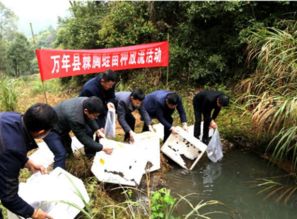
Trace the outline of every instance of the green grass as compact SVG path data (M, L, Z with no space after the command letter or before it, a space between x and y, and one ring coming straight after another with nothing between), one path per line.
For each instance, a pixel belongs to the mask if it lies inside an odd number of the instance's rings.
M262 139L266 135L270 141L267 151L272 153L274 160L282 161L288 159L292 160L292 164L296 169L297 165L297 139L296 125L297 123L297 93L296 89L297 85L297 57L296 59L297 50L296 25L291 26L287 26L286 29L267 28L263 27L256 30L250 31L249 36L246 41L248 45L248 62L255 62L257 65L255 72L248 78L242 81L236 87L236 92L240 95L239 100L245 104L246 111L252 114L253 125L255 130Z
M16 84L16 80L12 78L2 77L0 80L0 107L2 111L13 111L16 109L17 105L17 97Z
M148 205L136 201L126 192L130 188L121 188L116 196L120 197L124 200L119 201L114 199L113 192L108 185L99 182L90 172L91 162L83 158L72 158L67 161L67 170L71 173L83 179L91 200L88 206L78 218L150 218L151 212L155 204L151 199L156 191L150 191L149 183L149 177L147 181L148 185L146 190L141 192L145 194L149 199ZM253 139L253 134L250 120L251 114L243 114L242 106L238 103L232 100L230 106L222 110L217 121L222 136L232 140L236 140L236 136L242 137L246 136L247 141ZM212 213L223 213L215 207L223 204L217 201L202 201L195 205L188 200L189 196L180 196L177 194L173 196L175 201L172 205L166 206L166 200L160 207L165 207L166 211L163 218L183 218L175 211L181 203L185 203L192 209L182 217L194 218L210 218ZM34 102L43 100L43 88L38 76L38 74L17 79L16 91L20 93L20 99L21 103L18 104L18 110L23 111ZM78 95L78 88L74 89L61 86L58 80L45 81L46 90L49 100L49 104L55 105L56 102ZM166 85L160 82L156 87L153 75L146 77L142 74L138 74L134 80L125 84L121 82L118 86L117 90L130 90L136 87L140 87L147 93L151 92L158 89L166 89ZM191 125L194 121L194 116L192 104L192 98L196 93L195 88L178 84L178 82L170 81L167 89L177 91L182 98L188 119ZM225 87L219 85L212 88L222 90L232 97L232 92ZM174 113L174 124L180 125L179 117L177 112ZM30 172L22 171L22 180L30 176ZM123 137L118 135L117 140L122 140ZM156 215L160 213L156 208Z
M257 194L262 196L265 199L270 199L274 200L279 203L282 203L287 204L297 192L296 178L296 174L294 177L295 178L295 182L283 182L282 178L286 178L290 176L286 175L284 176L277 177L271 178L267 178L257 179L255 182L255 186L258 190Z

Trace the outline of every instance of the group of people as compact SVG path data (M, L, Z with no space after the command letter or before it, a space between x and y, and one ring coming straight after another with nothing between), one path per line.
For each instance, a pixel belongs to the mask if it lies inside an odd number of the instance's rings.
M105 73L100 74L86 82L78 96L64 101L54 107L41 103L32 105L23 115L15 112L0 112L0 198L2 205L14 213L26 218L40 219L51 218L48 214L40 209L35 209L18 196L18 177L21 168L26 167L33 171L46 172L45 168L35 163L27 157L27 151L38 147L33 139L43 139L54 154L54 167L65 168L65 161L68 154L72 153L70 132L72 132L84 146L86 156L92 158L99 150L111 155L113 149L107 145L102 145L99 139L105 137L104 128L108 110L116 110L119 122L125 133L124 140L132 142L135 140L135 118L132 112L138 110L144 124L143 131L154 131L152 125L152 119L157 119L164 127L164 142L171 133L177 133L176 128L173 124L172 114L177 109L183 129L187 130L187 119L181 98L175 91L158 90L146 95L141 89L137 88L130 92L116 92L115 88L118 81L118 74L108 69ZM204 120L202 141L207 144L209 127L216 128L215 120L219 113L221 108L228 105L230 99L219 91L202 91L195 95L193 102L195 117L194 134L195 138L200 138L202 115ZM0 211L0 219L2 219L2 215Z

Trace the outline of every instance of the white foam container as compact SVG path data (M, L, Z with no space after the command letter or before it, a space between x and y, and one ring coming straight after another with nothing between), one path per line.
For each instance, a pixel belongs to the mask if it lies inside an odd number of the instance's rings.
M184 131L181 127L176 127L178 134L171 134L168 138L164 144L161 149L161 151L171 159L181 166L183 168L190 170L192 170L205 152L207 148L207 146L198 139L193 136L193 133Z
M159 138L159 139L163 141L164 137L164 126L160 123L158 123L151 126L154 128L154 129L156 133Z
M157 124L152 125L155 130L157 135L160 139L161 140L165 139L164 138L164 127L161 123L157 123ZM194 125L190 125L189 127L188 125L188 131L193 137L194 135ZM201 126L200 139L202 139L203 131L203 122L201 122ZM211 137L214 133L214 129L210 128L209 131L209 137Z
M38 149L32 153L29 157L29 158L37 164L43 165L46 168L52 164L54 163L54 155L48 147L46 143L42 141L43 142L38 143Z
M96 153L91 170L98 180L103 182L124 185L132 186L136 186L140 184L141 179L145 171L147 160L148 159L144 159L145 155L143 148L144 147L140 147L136 144L128 144L107 139L101 139L100 142L104 145L108 145L109 147L113 147L113 151L111 155L109 155L102 151Z
M136 134L136 139L134 144L138 147L142 147L143 152L140 155L141 159L146 159L148 163L147 162L147 167L149 167L145 170L148 172L152 172L160 169L160 142L159 138L156 133L147 131L139 134Z
M72 219L76 217L79 213L81 209L85 208L85 203L88 203L90 199L87 192L83 182L78 178L72 175L66 171L60 168L55 168L50 174L46 175L42 175L39 173L34 174L24 183L20 183L18 195L23 198L26 202L36 209L39 208L46 212L55 219ZM15 219L20 217L8 211L8 219Z
M46 168L54 163L54 155L47 145L43 140L42 142L38 143L38 149L28 157L35 162L35 163L43 165ZM84 154L84 147L78 139L74 136L70 139L72 139L71 145L73 153L78 155L80 154Z

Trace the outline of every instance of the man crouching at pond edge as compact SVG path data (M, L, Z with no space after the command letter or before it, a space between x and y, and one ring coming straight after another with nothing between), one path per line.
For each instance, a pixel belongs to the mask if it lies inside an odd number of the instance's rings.
M41 173L45 173L46 171L44 167L33 162L27 157L27 152L32 149L37 148L37 145L33 138L44 138L58 121L57 115L53 108L46 104L39 103L32 106L27 110L23 116L21 114L13 112L4 112L0 113L0 198L2 205L12 212L26 218L30 217L34 219L51 219L51 217L40 209L35 209L18 196L18 190L19 182L18 180L20 169L26 167L33 172L37 171L41 171ZM3 219L2 213L0 209L0 219Z
M124 129L125 133L124 141L128 141L133 142L135 141L135 137L136 135L134 131L135 127L135 119L133 115L131 114L136 110L138 110L141 116L141 118L144 122L144 126L143 131L153 131L153 129L151 125L151 119L149 115L143 105L143 100L145 99L145 95L143 91L140 89L135 89L131 92L117 92L116 95L116 99L118 104L117 107L118 118L119 122L123 129Z
M71 146L71 138L68 132L72 131L79 141L84 145L85 151L86 156L90 158L94 156L96 152L101 151L101 150L108 154L112 154L112 148L104 146L100 143L93 140L93 133L95 132L97 137L105 137L103 133L99 128L96 120L104 110L103 102L97 97L76 97L64 101L59 104L54 108L58 116L59 120L47 137L43 138L54 155L54 168L58 167L65 168L65 162L67 155L72 153Z

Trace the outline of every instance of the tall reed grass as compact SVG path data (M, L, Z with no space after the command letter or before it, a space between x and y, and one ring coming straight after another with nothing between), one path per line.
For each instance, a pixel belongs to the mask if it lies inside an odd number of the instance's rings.
M297 90L297 24L294 20L295 25L291 25L293 22L287 22L287 27L282 29L272 28L267 28L263 27L250 31L245 41L248 45L248 54L247 59L248 63L256 63L256 68L254 73L248 78L244 80L236 87L236 91L241 94L239 101L244 102L248 111L252 112L252 119L256 133L260 135L270 135L271 140L268 150L272 151L273 157L278 160L286 159L290 153L294 165L297 166L297 159L296 155L297 147Z
M0 80L0 107L2 111L13 111L16 109L17 103L17 93L15 87L16 89L16 82L14 79L5 77L2 77Z

